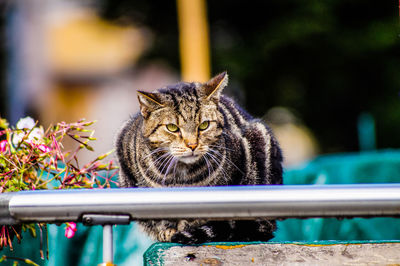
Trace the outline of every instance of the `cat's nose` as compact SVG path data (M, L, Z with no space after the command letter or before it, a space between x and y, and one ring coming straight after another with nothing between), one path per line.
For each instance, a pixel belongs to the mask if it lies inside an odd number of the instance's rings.
M187 148L188 146L193 152L195 150L198 145L198 143L186 143Z

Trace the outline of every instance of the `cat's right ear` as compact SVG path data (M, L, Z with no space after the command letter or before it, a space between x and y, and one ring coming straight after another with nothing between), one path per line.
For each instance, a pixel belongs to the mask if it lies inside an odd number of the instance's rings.
M148 117L149 114L155 110L159 108L164 106L161 101L159 97L156 93L152 93L141 91L137 91L138 99L140 106L140 111L144 118Z
M203 85L203 90L206 96L206 99L209 100L214 98L218 100L222 90L227 86L228 82L228 75L226 71L217 75Z

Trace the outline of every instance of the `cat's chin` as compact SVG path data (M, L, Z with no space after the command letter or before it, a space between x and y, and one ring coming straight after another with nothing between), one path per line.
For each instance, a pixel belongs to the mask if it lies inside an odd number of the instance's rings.
M195 155L191 155L189 156L185 156L179 157L179 161L186 164L190 164L194 163L199 160L201 156Z

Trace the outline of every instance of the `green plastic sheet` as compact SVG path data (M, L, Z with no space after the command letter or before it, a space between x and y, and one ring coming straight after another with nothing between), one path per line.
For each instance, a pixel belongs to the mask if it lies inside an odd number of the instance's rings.
M400 183L400 152L397 150L384 150L359 153L327 155L319 157L305 165L296 169L290 169L285 172L284 179L284 184L290 185L313 184L351 184L374 183ZM334 218L294 219L289 219L278 222L278 229L272 241L303 241L326 240L396 240L400 239L400 219L394 218L386 218L379 217L375 218L358 218L339 220Z

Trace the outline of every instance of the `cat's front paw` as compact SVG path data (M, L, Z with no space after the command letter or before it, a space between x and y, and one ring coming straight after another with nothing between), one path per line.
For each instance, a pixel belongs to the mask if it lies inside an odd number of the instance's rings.
M185 231L178 231L172 236L171 241L172 242L177 243L190 245L191 244L199 244L200 242L194 235L189 232Z
M159 232L157 237L158 241L163 242L171 242L172 237L176 234L177 230L173 228L168 228L164 230L162 230Z

